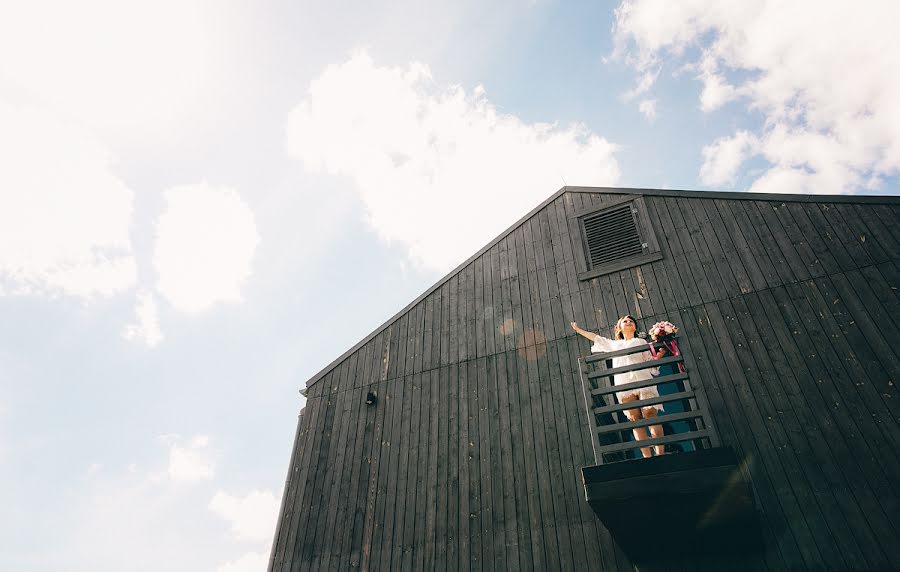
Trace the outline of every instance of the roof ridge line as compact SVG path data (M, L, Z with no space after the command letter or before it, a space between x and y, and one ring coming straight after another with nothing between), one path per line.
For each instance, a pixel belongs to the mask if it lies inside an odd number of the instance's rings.
M629 194L640 195L675 196L692 198L754 200L790 202L806 202L871 203L900 204L900 196L890 195L816 195L753 193L746 191L700 191L665 189L655 189L620 187L599 187L563 186L463 262L446 274L430 287L354 345L308 379L302 393L318 381L348 357L370 341L450 279L516 229L566 192L581 193Z

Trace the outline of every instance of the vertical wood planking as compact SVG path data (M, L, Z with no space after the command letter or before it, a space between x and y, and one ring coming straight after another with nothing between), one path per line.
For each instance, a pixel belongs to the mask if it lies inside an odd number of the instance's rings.
M398 390L401 380L397 379L381 383L381 395L376 406L384 410L383 429L381 443L380 464L375 483L369 491L374 491L374 510L370 511L371 518L369 548L369 558L363 560L362 568L378 568L382 557L389 557L390 551L390 546L386 544L386 506L389 501L389 487L392 474L396 475L395 453L396 449L394 441L397 429L395 422L399 417L401 403L399 399Z
M498 266L497 249L494 245L485 255L485 260L483 266L484 292L484 316L483 327L485 339L485 355L495 355L497 351L497 344L498 338L496 330L496 311L495 304L499 304L499 284L500 280Z
M776 374L770 360L770 355L756 326L754 317L745 303L752 304L759 300L755 294L742 299L732 300L731 308L740 326L745 345L739 348L739 355L748 371L748 381L763 415L767 418L769 431L794 496L803 509L804 519L822 559L822 567L827 561L839 567L847 566L840 552L836 550L835 540L823 514L822 506L828 507L829 499L815 495L811 482L821 482L821 470L818 462L813 460L808 435L804 435L804 429L800 420L806 421L804 404L792 402L793 392L784 388L782 384L784 378ZM763 323L768 325L768 317Z
M484 268L487 257L481 256L473 262L474 304L474 325L475 351L474 356L480 358L486 356L485 323L485 297Z
M848 314L844 299L829 279L819 279L805 284L808 290L808 295L814 304L831 340L831 349L837 359L835 365L845 370L846 376L854 386L844 393L844 399L855 405L865 435L879 449L885 449L876 456L888 476L900 474L896 453L891 443L890 429L877 424L872 418L872 413L877 413L883 405L882 397L872 390L870 377L878 378L882 374L865 344L865 340L860 338L850 322L855 322Z
M836 258L828 248L825 237L826 231L813 222L808 211L809 205L798 203L788 203L778 210L780 214L789 213L791 219L796 226L801 236L807 243L812 252L811 256L814 263L820 265L822 272L811 272L812 276L835 273L841 271L841 267Z
M751 292L754 288L754 282L751 276L751 272L759 272L758 268L749 268L746 261L748 254L742 254L734 238L726 228L715 202L711 200L697 200L694 204L697 208L703 210L702 217L707 221L717 244L716 252L720 258L718 264L725 264L730 268L734 283L725 278L727 292L731 295L741 293L745 294ZM756 279L758 284L764 284L764 280L760 273ZM720 273L725 272L720 268Z
M481 540L483 507L481 503L480 442L479 417L480 404L479 399L479 387L483 381L484 373L483 360L470 360L466 362L467 378L467 438L466 445L467 449L468 505L468 527L469 533L470 563L476 569L482 569L482 549Z
M511 568L506 563L519 556L507 549L516 545L516 523L515 506L512 502L510 483L506 476L511 474L509 465L504 463L504 449L509 447L509 401L501 395L500 384L507 381L500 378L501 372L500 362L503 354L489 356L487 363L488 430L491 436L490 467L491 491L490 501L493 506L493 519L490 526L494 536L491 540L492 566L496 571ZM512 568L518 568L518 560ZM502 372L507 371L504 365Z
M421 357L421 371L428 371L434 368L436 364L432 360L435 345L433 331L435 316L435 306L440 303L437 295L428 296L424 301L423 332L422 336Z
M535 345L531 354L526 353L537 367L537 374L541 411L544 416L544 436L550 480L549 494L553 509L560 563L563 568L573 567L571 541L565 494L562 464L558 435L560 431L557 423L563 419L556 416L558 410L554 403L554 395L558 390L558 384L554 384L549 367L549 357L550 349L546 339L535 339ZM541 317L534 320L542 332L553 332L553 317L548 304L541 301L549 297L549 287L546 283L546 274L543 268L545 264L537 264L539 260L552 262L552 251L545 254L541 226L536 224L532 226L532 243L524 245L534 253L527 260L534 259L533 271L529 274L533 276L531 289L533 313ZM530 222L537 222L534 217Z
M840 216L847 228L849 235L855 243L859 245L860 249L866 253L867 257L864 263L857 262L859 266L882 263L890 259L882 245L882 241L877 239L878 235L872 232L874 225L865 223L862 219L856 205L848 204L834 204L834 208Z
M344 481L344 469L349 473L349 468L344 462L351 424L349 414L352 405L350 397L346 392L332 394L337 402L336 407L337 411L334 424L335 428L333 433L334 445L327 461L327 466L332 469L330 482L326 482L324 487L322 509L318 515L313 547L313 567L327 569L333 547L334 525L341 499L337 493L340 483ZM344 361L336 369L339 378L336 385L343 386L349 376L348 370L350 362Z
M558 479L555 484L557 495L556 503L563 519L571 553L570 567L575 568L586 561L586 552L581 529L582 523L581 512L578 505L581 496L576 477L581 467L574 462L569 433L571 429L569 422L571 418L566 408L566 396L570 383L563 377L559 359L559 340L547 343L547 357L548 383L545 389L551 400L555 429L550 437L556 440L549 445L556 451L556 462L558 466Z
M551 446L557 452L556 461L558 473L558 497L557 504L564 510L567 536L571 547L572 567L577 567L587 561L580 503L580 493L577 478L580 467L575 460L571 446L572 416L566 406L575 382L561 366L559 359L559 342L554 340L566 336L567 324L561 312L554 312L552 306L543 305L545 320L557 325L551 337L554 341L545 342L546 350L547 382L544 389L552 404L554 429L550 434ZM540 295L553 299L559 290L558 277L555 271L547 271L563 264L564 250L557 244L561 241L555 234L550 218L544 210L541 219L541 234L536 257L543 262L547 290ZM577 411L574 419L577 424Z
M802 325L807 336L795 336L797 342L803 349L807 364L813 371L818 387L827 403L827 407L838 424L851 452L852 466L855 477L847 481L852 490L863 482L858 477L862 476L869 483L858 490L865 492L870 490L880 498L890 499L892 487L888 484L892 473L890 467L885 465L885 458L880 452L886 450L877 433L878 429L853 387L852 368L845 368L845 360L839 355L838 348L822 348L807 340L840 339L833 331L836 327L827 306L822 304L820 294L813 284L793 285L788 288L793 307L797 309L796 332ZM868 504L865 494L859 500L861 506L868 507L867 513L871 521L883 508L881 502Z
M441 406L439 380L439 374L438 370L431 370L428 382L429 413L428 424L428 447L425 468L427 477L425 481L426 489L425 516L425 548L424 569L434 570L436 566L435 554L436 548L438 473L439 431L439 410Z
M413 310L415 321L415 327L413 336L413 361L411 365L410 374L423 372L423 368L424 348L423 349L425 330L426 299L419 303Z
M752 477L755 495L762 508L763 531L766 538L766 561L775 569L787 567L802 567L803 563L795 540L783 513L778 507L777 498L764 466L755 438L743 409L745 405L735 391L726 359L727 355L734 356L733 349L726 345L724 349L717 344L719 326L714 327L714 322L721 320L713 304L695 310L695 320L683 322L688 328L696 327L695 333L690 339L703 340L703 344L692 344L701 371L705 366L711 369L707 379L718 384L724 407L718 409L718 417L733 421L734 436L723 436L726 443L731 443L746 462ZM720 433L727 424L717 420ZM692 334L689 328L687 336Z
M900 506L894 484L900 476L900 409L894 387L900 375L900 354L889 341L900 336L900 295L898 207L881 205L641 196L660 239L663 259L583 281L576 276L583 257L576 215L583 209L601 208L620 198L612 194L571 192L562 194L425 296L310 388L305 415L299 420L271 564L273 570L376 568L481 569L586 568L587 561L604 570L628 569L631 565L582 499L579 468L593 462L577 371L577 356L589 353L589 343L573 336L567 324L574 320L608 335L618 316L629 312L644 326L663 318L681 324L693 385L707 403L720 438L750 461L749 469L764 515L766 550L752 567L900 568L900 551L890 543L900 531ZM362 403L369 388L380 396L374 408Z
M802 204L802 209L818 232L816 233L823 243L825 247L835 260L842 272L857 267L853 257L846 249L829 221L818 204L812 203Z
M864 364L864 369L868 376L867 382L860 386L860 392L866 392L870 397L868 412L878 420L900 419L900 402L892 395L892 380L900 380L900 365L894 340L900 338L900 329L893 320L886 319L888 313L872 290L870 281L859 271L852 271L845 274L833 276L831 280L847 311L847 318L844 322L845 335L853 344L855 351ZM892 451L900 451L900 426L896 423L882 423L883 433L892 446ZM886 299L889 293L882 292ZM900 469L896 474L900 477Z
M531 347L526 347L529 341L524 335L518 357L524 364L528 382L530 410L530 421L534 447L535 465L539 490L537 491L543 517L541 525L547 549L545 554L548 567L559 568L558 550L558 542L553 524L553 505L546 436L544 430L546 422L540 396L540 381L535 360L536 354L532 340ZM533 253L530 248L526 248L525 232L516 232L517 261L520 279L519 283L522 303L523 327L533 329L535 323L531 292L531 278L528 272L529 264L533 267Z
M873 262L864 247L859 234L855 234L844 219L839 209L839 205L818 203L816 206L824 219L827 221L835 240L839 242L850 256L851 264L846 270L849 270L855 267L868 266Z
M418 478L416 483L415 528L413 556L413 568L417 570L424 570L424 559L427 548L426 539L426 513L429 491L432 487L432 483L428 482L429 436L430 421L432 413L430 406L430 399L432 387L430 372L422 373L420 386L421 396L420 420L417 431L419 435L418 442Z
M364 456L364 441L363 436L367 422L367 415L364 409L367 390L365 386L353 387L360 362L357 354L348 359L347 378L347 389L342 397L349 402L347 412L348 416L344 422L347 434L342 463L345 464L335 493L338 497L337 510L331 532L331 546L330 557L323 568L339 569L341 559L347 550L354 517L356 495L360 470Z
M697 283L702 298L706 301L716 300L726 297L722 279L719 274L719 270L713 261L707 240L703 233L703 228L695 213L695 207L690 200L682 199L673 199L669 202L671 209L677 209L672 212L673 218L680 218L684 229L680 234L682 241L682 246L686 247L685 254L689 259L695 259L699 265L699 271L694 271L694 278ZM722 270L728 268L723 266Z
M699 260L693 249L684 221L679 212L678 205L675 199L667 197L654 202L657 204L656 212L662 226L666 230L664 236L669 245L672 256L676 262L675 267L681 278L682 285L687 296L689 305L698 305L703 302L712 300L713 296L704 277L703 270Z
M764 512L773 519L773 529L779 533L778 541L787 565L809 568L822 561L803 518L803 513L791 491L790 484L779 461L766 424L746 380L742 374L743 368L738 357L735 344L744 342L733 341L732 337L738 332L733 316L723 313L718 304L708 304L706 309L713 332L710 338L718 341L718 348L721 352L721 357L713 358L713 362L728 367L725 372L718 374L726 379L736 378L729 388L738 404L733 410L740 416L736 428L746 427L750 434L740 439L749 448L756 461L756 471L751 470Z
M490 429L490 396L492 381L494 374L494 365L492 357L478 358L478 414L477 418L479 434L478 452L479 456L480 491L479 495L480 515L481 561L484 569L492 569L495 561L493 545L495 537L495 511L493 491L493 481L491 469L492 437Z
M685 285L685 279L694 280L690 276L682 274L688 272L687 266L679 258L678 245L667 239L666 231L671 225L668 220L660 217L658 213L666 210L666 205L663 199L658 197L647 197L647 207L648 215L654 227L660 230L657 234L664 257L660 262L655 264L661 264L662 270L656 274L661 274L667 278L674 300L674 307L687 307L693 304L689 297Z
M718 235L713 220L709 217L706 207L712 206L711 201L700 199L686 199L681 202L681 210L692 218L688 224L695 225L696 230L691 229L691 236L698 248L703 249L706 257L705 266L707 272L717 277L718 281L715 296L719 298L728 297L742 291L737 277L745 274L739 260L735 260L736 265L730 261Z
M377 537L375 543L378 547L379 556L377 560L379 568L389 567L396 544L395 538L398 498L402 493L398 492L399 474L401 470L401 455L409 434L402 432L403 415L406 403L403 379L401 378L384 382L385 392L384 400L375 406L387 406L389 410L386 414L385 431L388 450L386 479L381 479L385 486L379 489L379 497L376 518L380 523L380 530L376 529Z
M790 393L800 412L799 419L808 435L815 454L814 462L821 468L824 483L814 483L813 489L820 498L832 494L842 517L832 516L828 519L838 546L852 568L884 568L887 564L878 547L874 545L867 521L877 516L869 510L867 515L860 511L861 506L870 505L869 499L862 500L847 484L856 480L857 464L854 458L860 451L852 451L853 441L851 437L856 431L842 410L834 410L829 406L828 387L831 382L822 369L821 361L815 354L817 350L809 342L809 336L795 334L805 329L786 290L778 289L772 292L760 293L760 304L754 307L757 314L772 306L778 308L782 320L768 321L775 338L768 341L775 347L771 354L779 375L789 384L794 386ZM864 552L858 547L870 545ZM840 524L844 522L850 525L847 529ZM785 362L778 363L781 356Z
M450 388L450 367L442 367L438 374L438 385L435 392L437 399L436 411L438 415L437 428L436 480L435 537L436 545L435 554L436 570L448 570L448 545L453 541L450 537L449 519L456 516L449 506L449 484L451 477L449 473L449 457L450 453L449 430L449 409L454 405L450 401L451 397Z
M416 374L406 380L411 403L409 443L407 472L406 481L403 486L406 492L402 540L401 569L411 569L414 557L414 553L420 548L417 544L417 521L418 485L423 476L420 472L420 455L422 440L420 431L422 411L423 381L423 374Z
M304 497L304 506L306 511L315 517L306 519L302 531L298 530L298 545L295 551L295 560L301 560L301 570L308 570L311 562L318 517L321 513L323 500L322 489L330 468L326 462L333 449L332 434L337 408L335 394L327 393L322 397L325 414L317 449L314 453L311 462L314 468L309 479Z
M883 241L890 254L892 260L897 260L900 255L900 221L900 214L894 209L886 205L873 205L865 207L859 207L871 213L872 218L877 218L879 224L884 228Z
M751 272L751 277L754 281L755 289L761 289L775 287L781 284L781 280L764 247L757 237L756 232L744 212L743 207L734 201L717 200L715 202L724 221L740 252L748 269L758 270L758 272ZM763 282L759 283L760 278Z
M353 543L350 554L351 566L362 566L370 562L372 531L377 488L377 483L382 445L385 407L373 407L374 413L374 420L368 442L368 462L364 472L364 478L360 479L360 490L358 494L356 521L354 525L354 533ZM372 373L377 361L373 348L367 348L363 372L363 382L368 383L372 378Z
M371 442L371 434L374 426L375 412L371 407L360 407L360 413L356 423L356 431L353 452L356 461L352 467L347 497L347 509L342 521L341 534L339 545L337 564L337 569L346 569L350 564L351 555L353 551L354 535L357 522L361 522L361 509L359 501L362 477L368 466ZM350 375L358 378L362 378L365 363L363 352L357 351L351 359ZM363 399L367 392L367 388L364 384L359 390L359 396Z
M460 380L459 368L458 364L454 364L449 367L448 376L448 391L449 395L448 406L448 463L447 534L447 571L456 570L461 566L459 550L460 540L460 533L459 520L462 509L460 505L460 489L459 466L461 445L459 416L460 412L459 386Z
M582 352L577 337L569 337L560 342L561 355L560 366L569 381L569 389L566 393L570 419L570 438L572 445L573 461L578 469L572 477L575 481L576 488L580 490L582 486L580 467L594 465L594 454L591 442L590 427L581 392L581 385L577 361ZM582 533L588 562L599 562L602 570L616 570L616 563L615 549L609 534L598 522L594 513L579 494L579 506L584 527Z
M770 227L780 229L778 235L780 240L789 242L794 254L794 261L806 267L805 277L812 277L821 276L827 273L817 254L810 243L809 238L801 230L800 225L794 218L786 203L760 203L759 208L765 217L774 215L777 222L770 223ZM786 247L781 249L785 251Z
M298 418L298 422L289 469L288 478L285 485L283 504L279 520L277 533L273 541L273 547L270 568L273 572L279 570L285 562L290 562L290 552L286 553L286 547L291 539L291 529L296 530L295 519L300 517L296 510L295 502L304 454L308 449L309 440L308 436L312 409L302 408Z
M535 340L536 344L532 354L538 373L541 409L544 414L544 435L550 472L550 488L547 492L553 505L554 517L561 568L572 568L572 541L568 524L570 519L567 513L563 475L563 459L559 445L560 423L564 418L557 415L559 409L555 396L559 389L552 376L550 368L550 357L551 349L547 339L554 339L553 314L547 301L550 291L545 269L547 262L553 263L553 251L544 252L545 242L540 224L532 224L532 244L525 246L534 252L534 271L537 287L532 287L532 306L542 315L540 330L549 334L544 340ZM540 218L531 218L532 222L539 222Z
M766 222L761 216L755 202L751 201L731 202L731 208L744 223L743 228L745 229L744 236L752 246L756 245L759 258L767 260L774 270L773 285L779 285L797 281L796 269L790 268L781 250L775 240Z
M781 277L782 284L805 280L810 277L810 273L800 256L787 236L774 212L770 203L757 201L746 201L744 207L755 227L759 237L763 242Z
M465 288L466 295L465 299L466 313L465 330L466 350L465 359L474 359L477 357L476 346L476 337L475 333L477 316L475 310L475 264L473 261L462 271L466 281Z

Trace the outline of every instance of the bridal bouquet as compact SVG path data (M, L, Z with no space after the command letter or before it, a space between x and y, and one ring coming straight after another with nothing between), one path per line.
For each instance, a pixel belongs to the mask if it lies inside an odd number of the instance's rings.
M678 331L678 327L667 321L661 321L653 325L650 329L648 333L651 339L655 342L664 342L672 339Z
M677 342L674 338L678 331L678 327L667 321L660 321L653 325L648 332L649 336L653 342L661 343L666 350L673 356L677 356L681 353L678 348ZM650 351L654 358L662 357L654 347L650 342ZM680 371L684 372L684 365L680 361L678 364Z

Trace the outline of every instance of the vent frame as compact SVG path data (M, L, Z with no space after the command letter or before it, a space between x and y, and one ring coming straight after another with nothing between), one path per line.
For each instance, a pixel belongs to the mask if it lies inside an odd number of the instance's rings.
M591 207L575 214L579 231L577 236L581 243L582 256L578 263L578 280L585 280L663 259L661 249L648 216L643 197L626 197L619 200L610 201L601 208ZM617 226L612 235L613 239L618 233L626 238L629 243L624 246L605 245L596 241L608 241L611 237L598 228L597 224Z

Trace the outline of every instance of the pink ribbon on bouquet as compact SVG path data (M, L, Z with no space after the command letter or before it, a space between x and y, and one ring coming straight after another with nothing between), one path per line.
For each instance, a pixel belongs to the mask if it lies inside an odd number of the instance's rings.
M668 341L664 340L661 342L666 349L674 356L681 355L677 345L677 341L673 339ZM657 350L654 347L652 342L648 342L650 347L649 346L649 350L654 359L659 359ZM685 372L685 368L683 362L679 362L678 365L680 372Z

